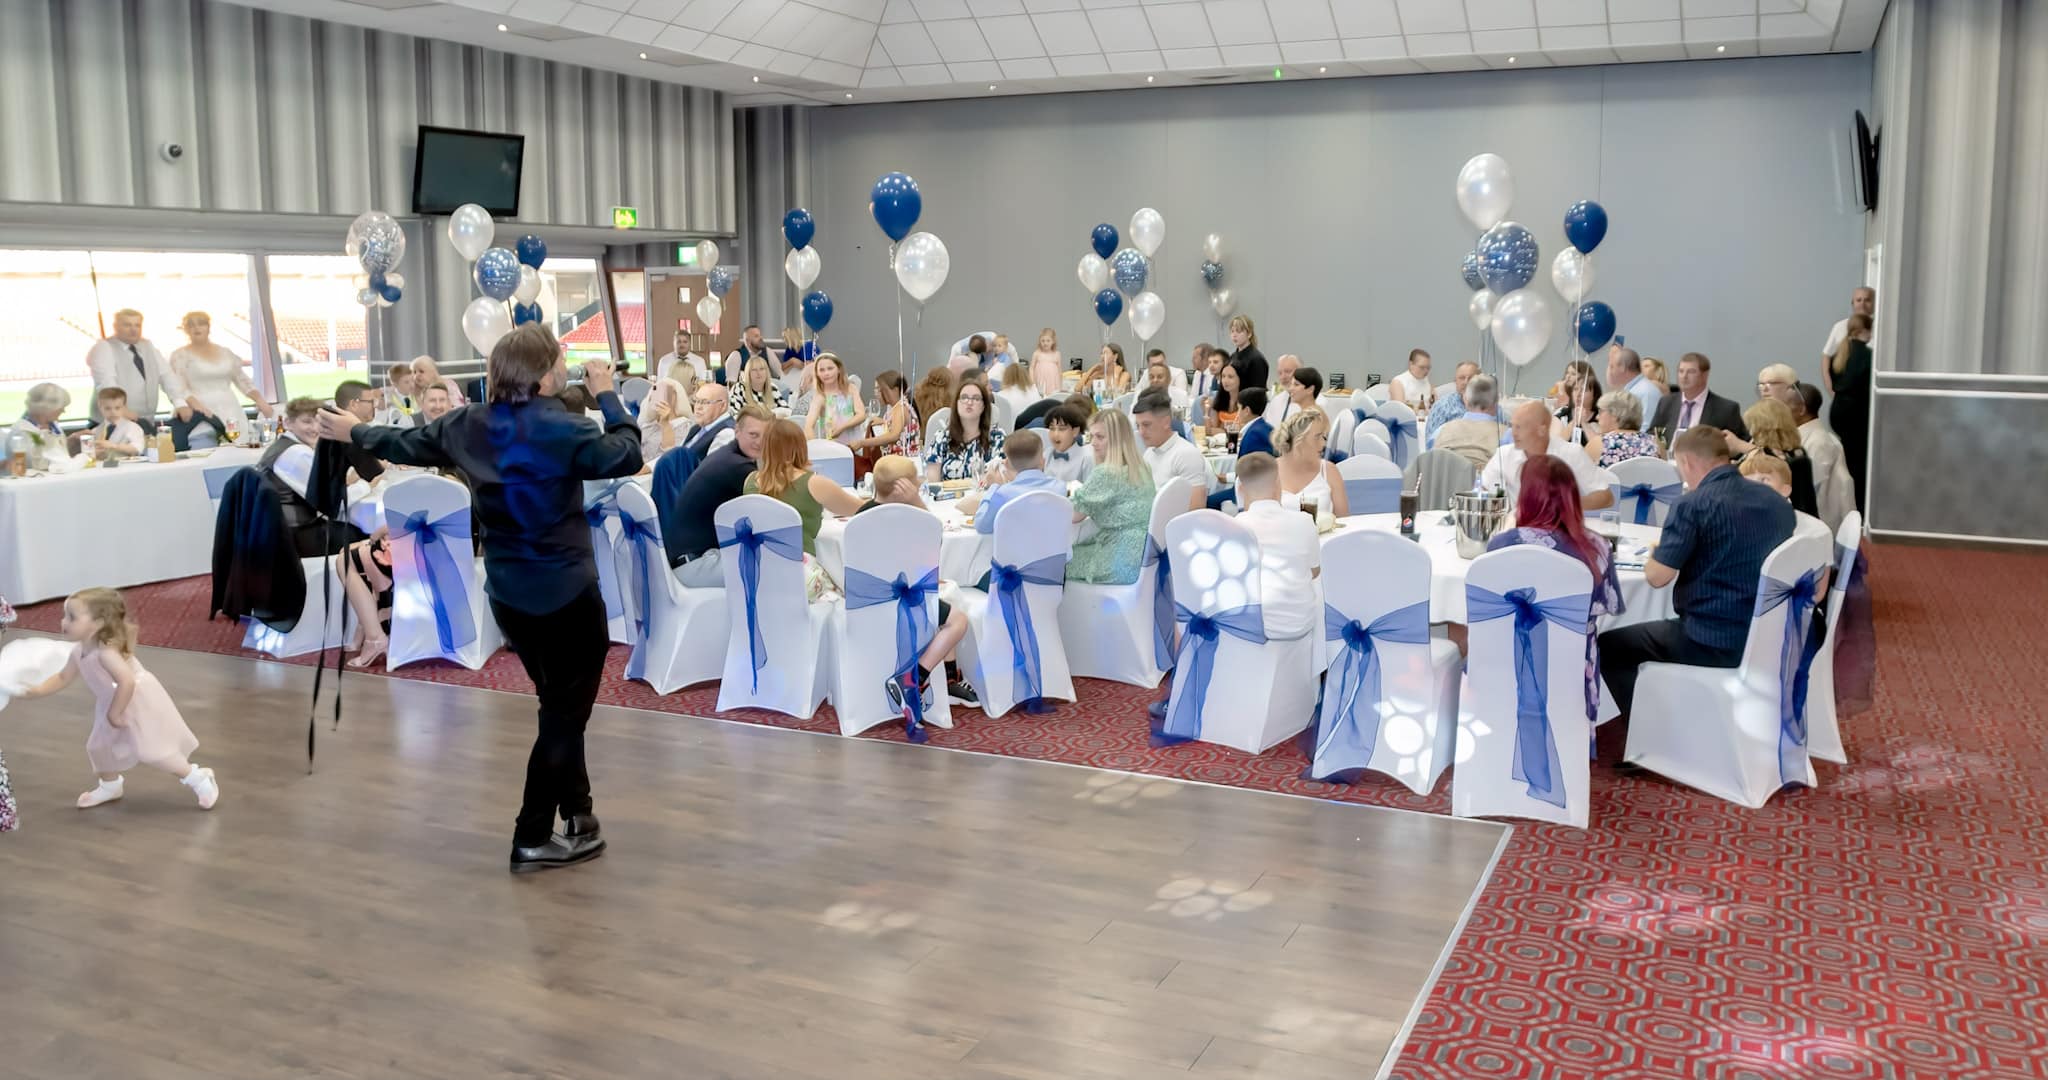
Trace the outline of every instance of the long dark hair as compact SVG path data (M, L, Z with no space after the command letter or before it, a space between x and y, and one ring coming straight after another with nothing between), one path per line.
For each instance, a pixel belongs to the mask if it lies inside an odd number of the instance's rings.
M1523 468L1516 510L1516 525L1565 534L1572 555L1585 563L1594 575L1596 586L1604 571L1600 557L1606 543L1584 530L1583 513L1576 477L1567 464L1551 455L1537 455L1529 458Z
M982 380L962 377L955 388L948 425L948 443L953 451L959 452L978 445L985 451L992 447L993 413L991 395L986 383ZM982 407L977 430L971 439L963 426L959 405L960 394L970 387L976 388L982 398Z

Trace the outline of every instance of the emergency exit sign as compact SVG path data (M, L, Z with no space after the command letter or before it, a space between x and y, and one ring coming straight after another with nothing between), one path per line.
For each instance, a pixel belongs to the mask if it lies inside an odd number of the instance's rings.
M639 218L638 208L628 207L612 207L613 227L620 229L629 229L637 227Z

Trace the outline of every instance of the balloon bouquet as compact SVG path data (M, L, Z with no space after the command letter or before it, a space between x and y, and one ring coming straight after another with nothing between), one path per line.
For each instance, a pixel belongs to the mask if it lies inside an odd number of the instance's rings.
M1229 318L1236 306L1233 290L1224 284L1225 274L1223 263L1224 240L1219 234L1208 234L1203 241L1203 260L1200 265L1200 272L1210 293L1212 308L1220 322ZM1219 326L1219 339L1223 336Z
M822 266L821 255L811 244L817 227L811 212L799 206L786 212L783 219L783 233L791 248L784 261L785 275L798 290L808 290L819 276ZM805 324L814 334L830 321L832 307L829 296L822 291L811 291L802 298L802 307ZM815 346L807 346L805 352L808 360L815 351Z
M1106 344L1115 321L1128 310L1131 329L1144 349L1163 326L1165 315L1163 300L1155 293L1146 290L1152 259L1164 241L1164 218L1153 208L1143 208L1135 213L1128 228L1132 244L1118 249L1119 235L1115 227L1107 223L1098 224L1091 232L1092 252L1083 256L1076 270L1081 283L1092 296L1095 314L1104 327L1103 336Z
M451 214L445 232L453 249L473 263L473 278L482 295L470 301L461 318L465 336L481 355L488 357L497 342L516 325L541 321L545 315L539 300L546 284L539 271L547 256L546 244L538 237L530 234L517 239L514 248L494 246L495 224L487 211L477 204L465 204Z
M902 172L891 172L877 179L871 191L870 211L875 221L891 242L888 253L889 264L902 291L918 302L917 323L921 329L924 304L943 286L950 272L950 255L942 239L929 232L911 232L922 213L921 193L914 179ZM899 343L899 373L910 379L914 365L906 361L900 292L897 301L897 323ZM823 318L830 319L831 305L821 292L811 295L824 299ZM811 297L805 299L806 320L811 317Z
M344 249L347 255L357 259L365 273L354 278L357 302L367 308L388 308L401 299L405 278L395 270L405 253L406 242L403 230L393 218L380 211L368 211L358 216L347 231Z
M1490 330L1492 343L1517 371L1535 360L1548 346L1554 327L1548 299L1528 288L1541 257L1537 241L1527 228L1506 218L1514 196L1513 178L1506 161L1496 154L1484 153L1468 160L1459 173L1455 196L1464 215L1483 232L1462 267L1465 283L1474 291L1467 312L1480 331ZM1487 341L1482 337L1482 371L1489 367L1485 360Z
M1567 209L1564 219L1564 231L1570 246L1560 251L1552 265L1552 282L1561 297L1569 297L1573 303L1572 340L1580 355L1591 354L1615 338L1618 325L1614 310L1604 302L1584 300L1595 279L1590 253L1601 243L1607 231L1607 214L1598 203L1582 199Z

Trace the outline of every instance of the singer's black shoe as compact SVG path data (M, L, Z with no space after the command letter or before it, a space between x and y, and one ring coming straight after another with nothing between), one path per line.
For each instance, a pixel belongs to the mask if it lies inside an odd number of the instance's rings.
M544 844L533 847L513 847L510 857L510 870L514 873L526 873L568 866L594 858L603 852L606 845L602 837L590 836L568 837L557 834Z
M564 837L570 839L598 839L601 835L601 825L594 813L564 818Z

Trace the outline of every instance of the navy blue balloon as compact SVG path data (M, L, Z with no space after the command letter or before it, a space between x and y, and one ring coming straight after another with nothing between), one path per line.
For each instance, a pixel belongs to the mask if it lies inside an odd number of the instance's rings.
M1612 309L1605 302L1589 301L1579 306L1574 317L1574 329L1581 351L1590 354L1602 348L1616 336L1617 320Z
M1111 260L1112 275L1117 288L1127 296L1133 296L1144 289L1149 273L1149 262L1144 255L1135 248L1125 248L1116 252Z
M502 247L492 247L483 252L477 259L474 270L474 278L481 292L492 299L501 301L510 300L516 291L520 280L518 257L510 250Z
M1582 253L1590 253L1601 243L1608 229L1608 220L1604 209L1596 202L1582 200L1569 207L1564 218L1564 231L1569 242Z
M402 298L402 291L400 287L387 282L379 286L374 287L382 299L388 303L396 303Z
M1116 251L1119 240L1119 233L1113 225L1106 223L1096 225L1091 233L1091 245L1098 257L1108 259Z
M793 249L802 249L809 245L815 234L815 223L810 211L800 207L787 211L783 219L783 230L787 241Z
M737 274L734 267L723 265L712 267L708 275L708 290L716 297L722 300L730 291L736 282Z
M1224 267L1218 262L1206 260L1201 265L1200 269L1206 285L1212 289L1219 288L1225 276Z
M921 215L921 194L914 179L902 172L891 172L877 179L871 192L871 212L877 224L892 241L900 241L910 233Z
M814 333L820 332L830 323L833 313L833 303L828 294L821 290L814 290L803 297L802 310L804 322Z
M372 291L381 292L385 286L387 280L383 271L376 271L369 274L367 278L367 285Z
M1486 287L1486 282L1481 270L1479 259L1477 252L1467 252L1464 257L1462 267L1463 280L1470 290L1477 291Z
M1534 279L1540 256L1538 244L1529 230L1513 222L1502 222L1482 236L1478 249L1480 268L1487 287L1500 297L1526 286Z
M1095 295L1095 312L1102 323L1106 326L1113 325L1121 315L1124 305L1121 297L1114 289L1104 289Z
M519 238L515 246L515 251L518 262L537 270L541 268L547 256L547 245L536 235L528 234Z
M537 321L540 317L539 305L531 305L515 303L512 308L512 320L515 326Z

